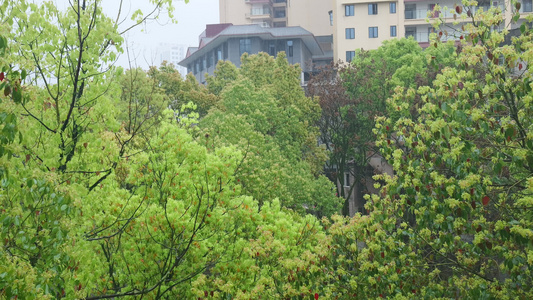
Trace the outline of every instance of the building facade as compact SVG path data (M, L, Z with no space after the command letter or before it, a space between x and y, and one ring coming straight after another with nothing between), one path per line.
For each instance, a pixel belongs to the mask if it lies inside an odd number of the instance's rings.
M302 69L302 84L306 81L310 73L319 65L329 64L332 60L331 46L333 41L324 37L317 38L310 32L300 27L266 28L256 24L250 25L215 24L206 26L206 30L199 36L199 47L189 47L186 57L179 64L187 68L187 72L192 73L200 83L205 83L205 74L213 75L217 64L219 60L230 61L239 68L242 53L254 54L265 52L275 57L279 52L284 51L290 64L299 64Z
M290 27L299 26L314 34L316 36L324 36L333 34L333 23L331 18L331 14L333 9L333 0L219 0L220 10L220 23L230 23L238 25L251 24L257 24L263 27Z
M458 1L448 0L437 1L433 0L400 0L396 1L384 0L334 0L333 10L334 44L334 61L340 60L348 62L354 57L356 49L370 50L379 47L384 40L412 36L423 47L429 46L429 35L434 32L434 27L426 21L440 17L446 24L448 35L442 38L459 39L461 24L453 25L456 20L454 9ZM518 28L525 21L525 17L533 11L532 0L520 0L522 5L520 9L521 17L516 24L510 24L516 9L511 4L510 0L480 0L478 6L471 9L475 12L481 8L485 11L492 7L499 7L505 16L505 24L502 24L500 30L504 28ZM433 11L437 4L441 7L441 11Z
M177 44L161 43L158 48L159 58L159 66L165 61L174 65L181 75L184 77L187 75L187 69L184 67L179 65L179 62L185 58L187 52L188 46L184 45Z

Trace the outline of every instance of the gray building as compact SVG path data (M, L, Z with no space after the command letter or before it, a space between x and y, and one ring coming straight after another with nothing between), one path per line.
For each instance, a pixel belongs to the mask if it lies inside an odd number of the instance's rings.
M221 60L230 61L238 67L240 66L240 58L243 53L254 54L261 52L265 52L275 57L278 52L284 51L290 64L300 64L302 71L302 85L307 79L309 74L319 65L329 64L333 58L332 46L333 42L332 36L324 36L316 37L310 32L300 27L266 28L256 24L251 25L214 24L207 26L205 31L199 36L199 47L189 47L186 57L179 64L187 68L187 72L193 73L199 82L205 83L205 73L213 75L217 62Z

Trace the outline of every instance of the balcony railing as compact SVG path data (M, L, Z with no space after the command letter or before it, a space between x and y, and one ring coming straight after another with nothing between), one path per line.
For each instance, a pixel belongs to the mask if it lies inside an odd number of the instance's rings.
M454 12L450 12L449 10L445 11L434 11L427 9L405 9L405 19L412 20L426 19L427 17L432 18L453 18L456 13ZM482 8L484 12L491 8L490 6L484 6L480 7L474 7L472 12L474 13ZM505 7L503 4L498 6L502 12L505 11ZM522 6L521 10L526 8ZM527 8L530 9L532 8Z
M405 35L406 38L411 36L415 39L414 40L420 43L421 42L429 42L429 38L431 33L430 31L423 31L421 32L406 32ZM446 41L446 37L444 35L441 39L441 41ZM456 38L449 36L448 39L450 39L454 40Z
M271 8L253 8L255 9L251 9L251 11L250 15L253 16L270 15L271 10L269 9Z
M251 3L249 4L258 3L270 3L273 1L271 0L245 0L246 3Z

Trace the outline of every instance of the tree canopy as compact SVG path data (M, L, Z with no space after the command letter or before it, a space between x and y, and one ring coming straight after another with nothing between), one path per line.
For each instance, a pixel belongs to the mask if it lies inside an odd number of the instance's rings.
M219 61L217 72L202 87L191 77L180 79L173 67L165 64L158 68L123 70L112 65L122 48L122 37L114 20L103 14L99 1L75 1L63 12L49 2L39 5L7 0L0 5L0 49L0 299L107 299L111 298L186 299L271 299L431 298L532 299L533 173L531 48L533 43L530 23L521 23L513 39L505 39L509 32L492 30L503 18L499 9L471 12L471 1L453 9L465 24L459 48L441 42L447 31L433 35L430 48L422 52L411 47L412 39L397 42L407 57L395 52L392 41L375 53L391 57L373 71L376 77L396 77L383 101L387 113L377 114L363 91L354 92L347 84L335 90L339 99L324 99L326 93L306 98L299 81L301 69L288 63L283 54L275 58L262 54L242 57L241 69ZM328 154L318 145L320 117L349 116L343 101L372 129L376 151L395 169L393 174L375 174L377 193L366 196L367 215L339 216L340 206L333 184L320 173ZM424 66L426 73L402 66L407 61ZM334 109L324 112L320 101L331 101ZM169 5L172 1L154 2L156 11ZM141 22L150 16L134 13L131 17ZM380 82L368 77L369 88ZM355 104L344 96L359 97ZM513 21L521 21L517 11Z

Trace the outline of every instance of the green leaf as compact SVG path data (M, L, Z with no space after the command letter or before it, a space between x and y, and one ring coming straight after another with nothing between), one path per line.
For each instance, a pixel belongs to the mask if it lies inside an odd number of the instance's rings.
M22 95L21 88L19 87L15 87L13 90L13 94L12 92L14 102L18 104L20 104L22 101Z

